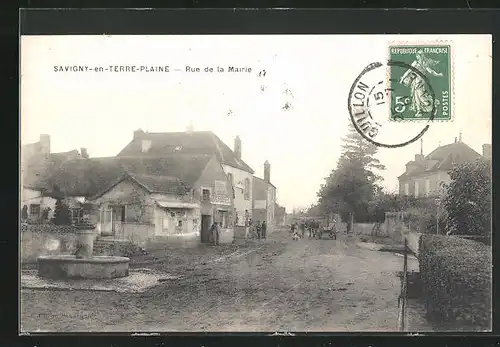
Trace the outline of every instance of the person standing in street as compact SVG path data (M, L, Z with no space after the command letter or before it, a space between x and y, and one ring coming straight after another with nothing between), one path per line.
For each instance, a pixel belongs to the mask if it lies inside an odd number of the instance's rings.
M261 228L262 238L265 239L266 237L267 226L265 221L263 221L262 224Z
M219 230L218 223L216 222L214 222L211 228L211 231L213 243L215 245L219 245Z
M306 223L302 222L300 224L301 238L304 238L305 234L305 224Z
M260 239L261 237L261 222L259 221L257 221L256 226L257 238Z
M26 222L28 219L29 218L28 213L28 206L26 205L24 205L21 212L21 218L22 222Z

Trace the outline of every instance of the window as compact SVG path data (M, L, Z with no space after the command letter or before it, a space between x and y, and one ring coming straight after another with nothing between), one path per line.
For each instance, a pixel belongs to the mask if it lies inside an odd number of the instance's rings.
M125 206L121 205L113 205L112 208L113 220L119 222L125 222Z
M244 198L247 200L251 199L250 198L250 181L247 177L244 182Z
M425 184L425 192L426 196L429 196L430 192L430 180L428 179L426 179Z
M83 209L81 208L71 208L71 216L72 224L76 224L77 225L82 223L84 215L83 214Z
M228 173L227 176L230 183L233 195L233 198L235 198L234 180L233 174L232 173Z
M206 201L204 202L210 201L210 190L208 189L202 189L202 201Z
M404 189L405 195L409 195L409 183L405 183L404 185Z
M35 218L39 218L40 214L40 205L38 204L30 204L29 213L30 211L30 217Z
M419 194L419 182L417 181L415 181L415 198L418 198Z

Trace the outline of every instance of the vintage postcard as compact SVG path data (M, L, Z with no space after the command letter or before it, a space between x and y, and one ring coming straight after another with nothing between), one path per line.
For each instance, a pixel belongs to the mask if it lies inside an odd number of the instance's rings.
M107 35L21 36L20 43L21 104L20 185L20 332L25 333L48 332L246 332L269 333L492 331L491 185L492 91L492 37L488 35L185 35L123 36Z

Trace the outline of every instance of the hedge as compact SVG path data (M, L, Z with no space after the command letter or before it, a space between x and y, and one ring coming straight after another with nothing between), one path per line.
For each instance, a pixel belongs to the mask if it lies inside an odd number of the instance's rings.
M419 262L423 293L426 300L427 313L430 320L443 323L448 322L454 322L477 326L483 329L491 329L492 311L491 301L492 289L491 285L492 279L492 248L484 244L454 236L432 235L422 235L419 242Z

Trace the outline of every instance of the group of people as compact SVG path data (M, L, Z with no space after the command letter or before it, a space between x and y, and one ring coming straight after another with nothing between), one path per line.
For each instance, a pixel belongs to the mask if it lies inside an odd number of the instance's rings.
M249 227L250 227L250 231L253 236L253 238L262 239L266 239L267 225L265 221L258 221L255 223L250 219L248 223Z
M317 233L321 231L320 230L321 226L319 221L311 220L308 220L304 221L300 221L299 223L295 222L292 223L290 233L291 233L293 238L296 239L300 238L304 238L306 230L307 232L308 230L308 235L311 239L311 237L316 237Z
M259 239L266 239L267 225L265 221L258 221L254 224L251 219L248 222L248 226L250 227L250 231L253 237ZM214 245L219 245L220 233L220 228L218 223L214 222L210 229L210 234L211 240Z

